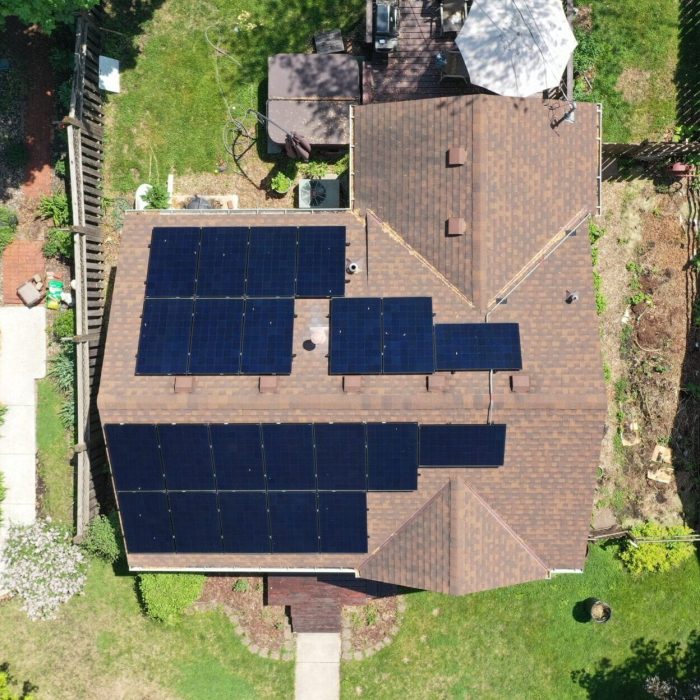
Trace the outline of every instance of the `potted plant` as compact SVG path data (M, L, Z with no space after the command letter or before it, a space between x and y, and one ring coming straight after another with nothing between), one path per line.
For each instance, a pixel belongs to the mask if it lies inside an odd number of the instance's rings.
M292 186L293 182L289 177L282 172L278 172L271 180L270 184L273 191L281 195L286 194Z

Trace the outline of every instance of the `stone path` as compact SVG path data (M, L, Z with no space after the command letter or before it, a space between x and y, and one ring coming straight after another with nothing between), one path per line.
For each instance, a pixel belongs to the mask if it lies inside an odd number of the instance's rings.
M340 692L340 672L341 638L339 633L297 633L296 638L295 700L338 700Z
M46 375L46 313L43 305L30 309L19 307L0 307L0 402L7 407L4 423L0 428L0 470L3 474L6 496L2 505L3 521L0 527L0 549L4 542L9 524L30 524L34 522L36 511L36 380Z

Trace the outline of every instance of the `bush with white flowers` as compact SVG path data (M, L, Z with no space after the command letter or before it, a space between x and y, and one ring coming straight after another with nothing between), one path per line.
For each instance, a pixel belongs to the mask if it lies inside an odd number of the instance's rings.
M31 526L11 526L5 547L0 555L4 561L0 578L0 588L15 594L23 600L23 607L31 620L54 618L60 605L66 602L73 596L82 592L86 577L86 565L84 556L80 549L72 543L68 533L46 521L39 520Z

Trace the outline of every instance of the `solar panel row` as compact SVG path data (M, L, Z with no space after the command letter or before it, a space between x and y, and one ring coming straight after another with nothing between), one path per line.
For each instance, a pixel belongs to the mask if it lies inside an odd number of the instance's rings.
M471 467L496 467L504 464L505 450L506 425L502 424L474 425L456 424L447 425L420 425L420 451L419 464L424 467L458 467L467 465Z
M416 423L383 423L291 424L107 424L105 430L117 491L157 490L238 490L299 491L316 490L343 491L414 490L417 486L418 450L418 427Z
M344 295L346 228L337 226L308 226L304 227L155 227L152 232L146 287L146 298L188 298L197 297L220 298L253 297L326 297Z
M176 492L137 492L118 492L118 499L128 551L132 553L159 553L168 552L191 553L367 553L367 517L366 492Z
M522 370L522 363L519 330L519 323L472 323L470 324L435 324L435 354L437 370Z
M136 367L136 375L239 374L291 374L294 307L294 300L290 298L270 299L145 299Z
M395 374L432 373L434 369L432 299L428 297L408 297L404 298L335 298L331 300L330 342L330 374Z

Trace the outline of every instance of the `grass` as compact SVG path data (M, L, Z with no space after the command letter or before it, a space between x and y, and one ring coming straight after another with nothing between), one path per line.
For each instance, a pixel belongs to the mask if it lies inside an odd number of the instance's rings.
M579 32L580 52L579 65L593 62L592 91L579 79L577 86L577 98L604 103L604 141L609 142L639 142L645 139L659 140L672 134L677 119L675 74L678 57L679 0L588 0L584 4L592 6L593 28L588 38Z
M73 468L70 463L71 447L70 435L66 432L60 417L61 408L64 402L63 396L50 379L42 379L38 384L37 429L38 455L38 474L44 488L41 504L42 514L50 516L54 521L72 527L74 495L73 480Z
M342 669L342 697L397 698L403 699L432 697L449 698L600 698L645 697L631 673L618 674L605 671L606 658L613 669L633 657L632 646L640 638L660 644L685 641L699 623L688 611L695 609L700 581L700 566L695 556L680 569L667 574L636 578L623 571L611 548L593 547L584 575L562 575L548 581L461 597L422 592L411 594L404 622L394 643L366 661L344 663ZM577 604L594 595L611 604L614 617L605 625L577 622Z
M85 594L72 599L61 611L57 620L49 622L30 622L14 600L0 605L0 637L2 641L2 661L9 663L13 675L22 681L27 680L38 686L37 698L82 698L148 697L157 700L176 697L188 700L203 700L263 698L285 698L293 696L293 666L291 662L269 661L253 655L239 642L227 617L217 612L190 614L173 626L164 626L146 618L139 609L132 576L115 576L112 566L96 560L91 565Z
M120 11L119 20L111 20L111 28L124 33L133 32L133 39L109 35L108 53L122 60L122 93L110 97L106 151L107 182L112 192L131 192L142 182L164 182L171 168L180 174L191 172L211 172L225 155L222 134L227 115L216 79L214 50L205 40L205 29L210 28L210 38L230 54L233 60L222 58L218 61L223 92L235 115L242 118L247 108L264 109L264 91L260 88L266 78L268 54L310 51L312 33L339 26L347 37L363 16L365 1L307 0L212 0L205 4L191 0L167 0L149 16L135 18L129 27L129 12L123 0L110 3ZM254 120L244 118L246 125L254 131Z

